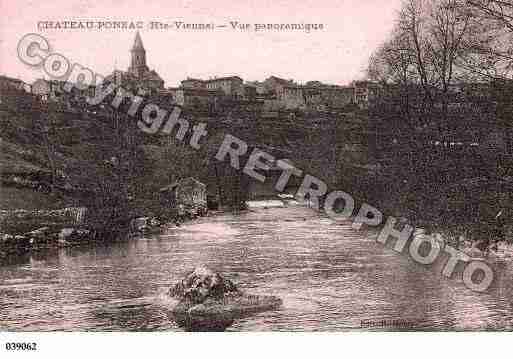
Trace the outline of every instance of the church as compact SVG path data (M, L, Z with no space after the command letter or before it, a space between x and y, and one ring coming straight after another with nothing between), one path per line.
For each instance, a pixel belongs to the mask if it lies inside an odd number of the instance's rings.
M105 79L119 86L126 88L141 90L147 93L155 94L164 91L164 81L155 70L150 70L146 62L146 51L139 33L137 31L133 45L130 51L131 57L130 64L127 71L116 70L110 75Z

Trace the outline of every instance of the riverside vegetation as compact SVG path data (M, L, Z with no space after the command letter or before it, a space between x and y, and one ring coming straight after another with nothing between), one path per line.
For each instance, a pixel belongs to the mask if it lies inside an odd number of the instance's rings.
M199 151L187 146L187 138L182 142L162 136L150 136L137 129L133 122L114 112L108 113L103 109L59 109L56 104L44 104L29 94L13 92L4 97L1 109L3 158L2 163L2 252L6 255L21 251L96 242L106 242L127 237L130 233L130 224L136 218L144 216L155 218L154 224L177 222L177 209L162 207L158 197L159 189L177 179L192 176L207 184L209 193L217 198L223 208L240 209L251 196L249 181L241 172L213 159L226 132L235 133L254 147L264 148L278 158L289 158L297 167L322 179L332 188L340 188L352 194L357 201L370 203L389 215L408 218L416 224L457 238L462 234L477 242L485 238L497 238L495 214L502 210L509 219L510 190L507 173L497 173L512 168L508 165L496 166L505 156L494 151L457 151L452 148L433 147L424 141L424 146L383 146L394 141L385 128L391 124L376 115L376 108L340 113L312 113L297 111L282 114L272 121L262 119L261 114L240 109L235 120L223 113L214 115L197 111L186 112L190 121L208 122L210 134ZM87 208L87 214L79 224L73 211L64 208ZM511 223L506 220L506 233ZM505 235L501 240L511 239Z
M367 74L380 88L378 97L370 99L368 110L352 106L339 111L279 110L272 119L256 107L245 107L235 101L221 101L217 110L196 108L183 109L182 115L191 123L208 123L208 133L200 149L190 148L187 137L180 141L171 136L145 134L136 127L137 119L124 115L126 108L114 111L106 105L88 106L85 101L62 103L41 101L37 97L15 89L2 89L0 111L2 156L0 160L2 209L1 217L2 249L31 239L37 230L53 232L51 243L58 245L58 238L73 233L71 242L114 240L127 237L133 219L144 216L157 218L156 224L177 221L177 209L163 207L158 198L159 189L181 178L194 177L206 184L209 195L222 208L241 210L246 201L254 197L249 179L229 165L215 160L215 155L226 133L230 133L245 141L252 148L258 147L278 158L289 158L298 169L324 180L329 188L347 191L359 202L367 202L388 215L405 218L429 231L442 233L455 242L469 241L484 251L495 247L497 242L512 242L513 192L513 83L512 79L513 5L495 1L463 0L406 0L388 40L371 55ZM56 220L54 215L66 208L87 208L87 214L81 223L65 216ZM166 108L173 105L149 95L145 100Z

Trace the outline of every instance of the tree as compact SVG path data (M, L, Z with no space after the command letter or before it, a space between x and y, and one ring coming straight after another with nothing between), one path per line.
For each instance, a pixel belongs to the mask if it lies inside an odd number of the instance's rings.
M467 0L467 4L481 23L485 25L486 30L482 30L490 35L490 41L487 43L476 43L474 47L475 55L468 64L468 67L479 73L485 74L493 78L511 78L513 69L513 2L510 0Z
M69 183L75 190L78 203L88 209L86 226L93 230L96 235L105 240L119 237L127 234L131 219L139 215L133 202L145 191L144 184L139 180L144 176L148 176L152 169L142 149L142 137L134 119L121 113L113 112L108 115L94 116L89 125L88 131L97 135L94 139L84 136L72 147L73 155L73 160L66 164L65 172Z
M468 0L467 3L472 7L482 12L487 17L496 21L500 23L511 32L513 33L513 3L508 0Z
M507 109L490 90L495 79L510 77L512 66L511 47L513 3L509 1L475 0L405 0L390 38L371 57L368 70L369 78L382 82L383 94L371 110L374 125L382 140L382 149L388 150L395 162L385 168L390 177L384 179L389 189L395 184L399 184L396 196L400 198L399 204L411 203L410 209L424 218L441 213L434 198L440 197L441 187L468 177L487 176L492 179L498 172L501 153L473 147L469 143L479 142L494 129L503 132ZM499 92L508 94L509 83L503 80ZM461 212L469 214L464 207Z
M392 86L388 87L396 101L393 105L399 108L403 127L415 133L419 127L427 128L434 132L437 140L445 141L451 130L449 103L454 100L461 88L454 90L460 83L479 82L488 80L483 71L470 71L471 63L482 63L483 49L492 48L495 39L488 26L464 0L406 0L400 12L394 31L389 40L380 47L371 58L368 73L370 77Z

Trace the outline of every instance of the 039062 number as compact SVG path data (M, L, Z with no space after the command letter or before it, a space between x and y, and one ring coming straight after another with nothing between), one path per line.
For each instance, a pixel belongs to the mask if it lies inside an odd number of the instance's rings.
M15 343L13 342L9 343L9 342L5 344L5 349L8 351L36 351L37 349L37 343Z

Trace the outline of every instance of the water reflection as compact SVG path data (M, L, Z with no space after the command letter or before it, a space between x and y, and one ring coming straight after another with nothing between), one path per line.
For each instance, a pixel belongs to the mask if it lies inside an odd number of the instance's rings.
M208 316L204 317L200 316L193 316L185 314L182 315L170 313L169 314L169 318L173 321L177 323L179 327L189 332L221 332L225 331L228 327L232 326L236 319L222 316Z
M0 267L15 266L23 265L29 263L31 257L29 253L25 253L23 254L19 254L15 256L9 255L8 255L4 257L0 257Z
M116 306L112 306L105 308L99 308L93 311L92 312L94 322L103 323L95 328L97 330L108 330L111 328L117 328L124 331L151 331L159 329L159 325L156 325L155 318L160 318L161 321L165 320L164 315L166 314L150 303L146 303L144 304L124 304Z

